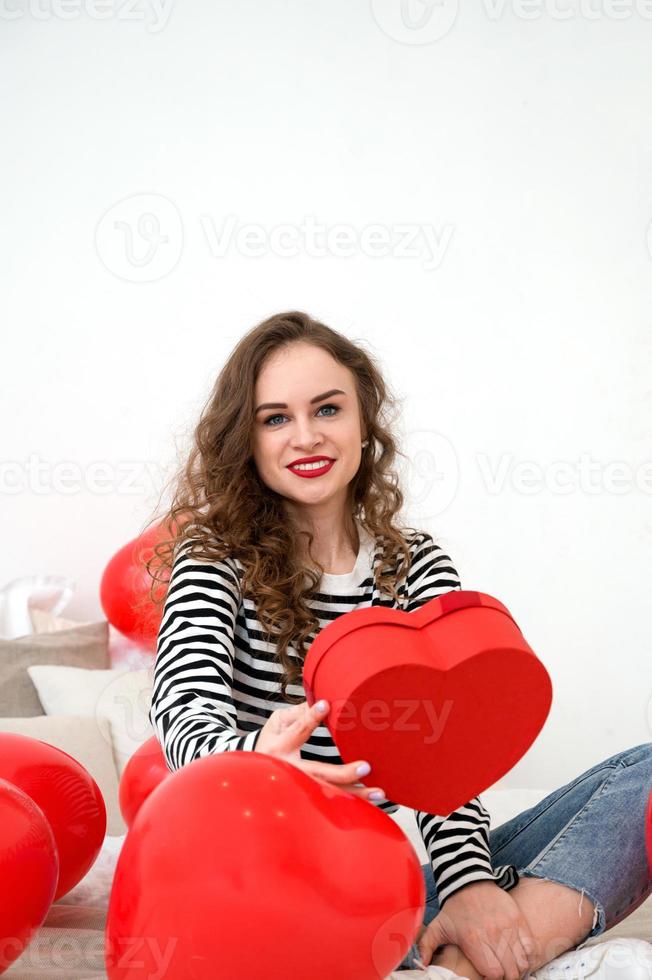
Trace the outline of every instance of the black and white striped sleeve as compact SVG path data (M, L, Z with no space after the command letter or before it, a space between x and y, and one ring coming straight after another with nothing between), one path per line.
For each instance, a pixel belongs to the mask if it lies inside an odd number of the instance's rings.
M240 595L237 569L230 558L212 564L188 557L181 549L173 561L157 642L151 705L149 716L163 750L169 770L174 771L200 757L225 751L254 750L261 728L256 728L244 734L237 731L237 714L232 692L235 653L234 638Z
M493 870L489 842L490 817L478 796L471 801L447 815L441 816L416 810L415 817L431 863L440 907L457 891L466 885L477 881L490 880L508 891L518 883L519 877L515 865L503 865ZM407 612L412 611L437 596L455 589L461 590L460 578L449 556L437 545L429 534L422 532L413 555L407 580L409 598Z

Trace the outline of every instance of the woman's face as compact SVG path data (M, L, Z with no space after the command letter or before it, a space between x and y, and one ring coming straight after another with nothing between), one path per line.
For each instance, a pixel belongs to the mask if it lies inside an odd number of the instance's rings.
M324 350L304 342L297 342L270 355L260 373L255 386L255 409L252 443L254 461L261 479L267 486L300 506L345 503L348 485L358 471L361 458L363 435L354 375ZM328 457L333 462L322 471L316 469L307 471L318 475L301 476L289 466L298 460L314 456ZM272 403L275 407L260 407Z

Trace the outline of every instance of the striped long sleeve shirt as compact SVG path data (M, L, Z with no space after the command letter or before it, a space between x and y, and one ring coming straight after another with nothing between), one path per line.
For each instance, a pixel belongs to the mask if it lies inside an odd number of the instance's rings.
M226 558L217 562L199 561L185 554L182 546L174 558L157 641L150 718L171 772L205 755L226 751L254 751L260 730L274 710L289 707L280 695L280 665L274 655L274 645L265 640L253 600L241 594L240 581L244 569L237 559ZM354 569L347 574L323 574L311 607L319 618L320 629L347 611L377 605L409 611L448 591L461 588L460 579L450 559L427 532L419 531L408 542L411 558L408 573L397 587L401 604L379 593L372 574L380 553L373 539L359 523L360 548ZM490 880L509 891L520 880L514 864L493 868L489 847L490 817L478 796L446 816L414 810L417 824L432 866L440 908L455 891L475 881ZM303 759L342 764L342 759L326 725L318 726L299 751ZM303 684L288 685L289 694L305 698ZM388 800L376 804L389 813L397 811L398 804Z

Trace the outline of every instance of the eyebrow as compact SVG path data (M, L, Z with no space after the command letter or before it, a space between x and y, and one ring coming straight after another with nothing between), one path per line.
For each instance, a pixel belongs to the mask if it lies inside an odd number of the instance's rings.
M309 404L313 404L337 394L347 395L342 389L333 389L311 399ZM287 408L289 406L285 403L265 403L258 406L255 410L256 413L263 409Z

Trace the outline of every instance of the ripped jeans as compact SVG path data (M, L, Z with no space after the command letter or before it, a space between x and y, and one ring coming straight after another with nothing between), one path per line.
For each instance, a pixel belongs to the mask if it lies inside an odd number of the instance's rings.
M490 832L490 848L493 865L514 864L520 876L545 878L577 889L580 904L584 896L594 904L593 926L583 942L609 929L634 911L652 891L652 876L649 869L646 847L646 811L652 784L652 741L618 753L592 767L533 806ZM426 890L426 903L423 924L427 925L440 912L431 866L422 866ZM414 943L397 969L413 969L418 946Z

